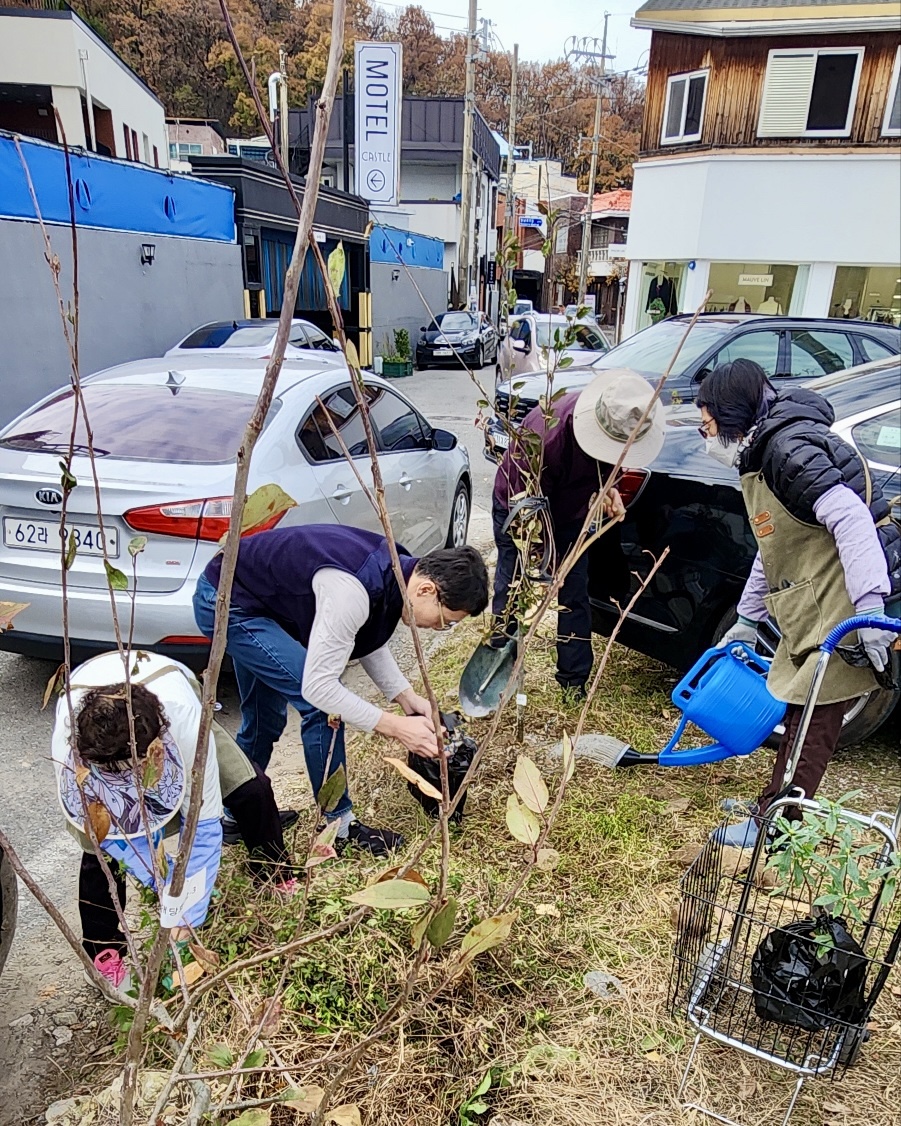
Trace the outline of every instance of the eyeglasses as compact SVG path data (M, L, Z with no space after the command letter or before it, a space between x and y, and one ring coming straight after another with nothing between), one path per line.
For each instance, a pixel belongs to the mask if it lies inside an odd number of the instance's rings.
M440 626L436 632L442 632L450 630L455 623L447 623L444 617L442 603L436 594L436 602L438 609L440 622Z
M705 422L704 422L698 427L698 431L701 436L706 439L711 436L708 434L708 429L711 423L716 420L711 419Z

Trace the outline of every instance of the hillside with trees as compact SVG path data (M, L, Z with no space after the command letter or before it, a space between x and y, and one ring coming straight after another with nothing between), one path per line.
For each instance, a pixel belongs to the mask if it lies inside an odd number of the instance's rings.
M218 0L82 0L73 5L162 99L170 116L218 118L236 136L259 133L255 112L223 25ZM254 67L262 95L268 74L278 67L279 47L286 48L291 105L302 105L323 81L328 48L331 5L320 0L303 0L298 5L284 0L230 0L229 8L243 52ZM579 69L562 59L543 63L520 62L517 143L533 145L534 154L561 161L579 175L581 189L587 188L594 105L594 90ZM460 34L440 35L429 13L417 5L393 13L363 0L348 2L346 66L352 68L354 39L396 39L404 45L404 93L428 96L463 96L466 37ZM643 105L644 85L631 75L611 77L602 133L597 191L632 186L632 164L637 155ZM479 108L493 128L505 134L508 120L511 58L505 51L491 49L477 65L476 91Z

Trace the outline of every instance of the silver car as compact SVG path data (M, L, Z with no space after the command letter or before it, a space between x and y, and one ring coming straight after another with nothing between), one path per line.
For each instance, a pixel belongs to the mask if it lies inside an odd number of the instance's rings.
M185 354L196 355L204 353L267 359L273 347L279 321L270 318L211 322L198 327L164 354L168 356ZM305 358L312 350L323 364L346 367L342 349L317 326L306 320L295 318L291 323L285 355L289 358Z
M78 424L73 473L78 482L69 496L66 541L72 532L78 548L67 574L69 631L78 655L109 648L115 641L103 556L103 537L111 563L133 581L128 544L136 534L148 537L146 547L136 560L134 642L187 659L203 659L205 643L194 622L191 601L196 582L226 529L231 511L235 455L263 379L265 365L259 360L203 356L134 361L88 377L83 384L99 480L104 528L99 528L84 425ZM29 604L0 638L0 649L56 658L61 654L62 620L60 517L62 498L60 460L69 448L73 395L67 388L49 396L0 431L0 600ZM371 480L365 435L347 372L325 367L312 358L286 361L252 462L249 491L273 481L298 503L278 521L282 525L329 522L380 530L379 521L337 442L316 396L321 399L365 481ZM466 542L471 503L471 474L467 452L450 432L433 428L408 399L381 378L365 376L388 505L396 537L412 554ZM116 597L122 632L128 631L131 597L123 590Z

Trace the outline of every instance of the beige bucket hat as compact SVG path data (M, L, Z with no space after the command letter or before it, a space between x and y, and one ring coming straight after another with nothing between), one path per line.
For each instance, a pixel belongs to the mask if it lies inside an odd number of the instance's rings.
M609 369L601 372L579 395L573 414L574 437L585 453L601 462L612 464L617 462L627 441L635 430L653 394L654 388L645 378L628 369ZM625 466L646 466L660 454L665 438L665 409L658 399L638 431L626 457Z

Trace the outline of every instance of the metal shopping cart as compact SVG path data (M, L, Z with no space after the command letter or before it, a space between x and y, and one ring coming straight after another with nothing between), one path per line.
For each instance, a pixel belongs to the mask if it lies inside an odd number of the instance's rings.
M785 777L785 792L766 812L753 851L724 847L714 833L684 876L670 987L670 1009L686 1016L696 1033L677 1096L684 1106L730 1126L739 1126L734 1120L686 1097L699 1046L704 1036L786 1070L797 1077L782 1123L787 1126L806 1078L818 1076L838 1077L853 1063L867 1035L867 1021L901 948L901 888L896 895L901 811L866 815L811 800L791 785L829 659L847 632L874 625L901 633L901 620L860 616L837 625L823 642ZM780 878L780 851L789 848L798 816L807 828L807 851L798 877ZM855 891L854 918L837 920L828 906L815 904L834 888L836 873Z

